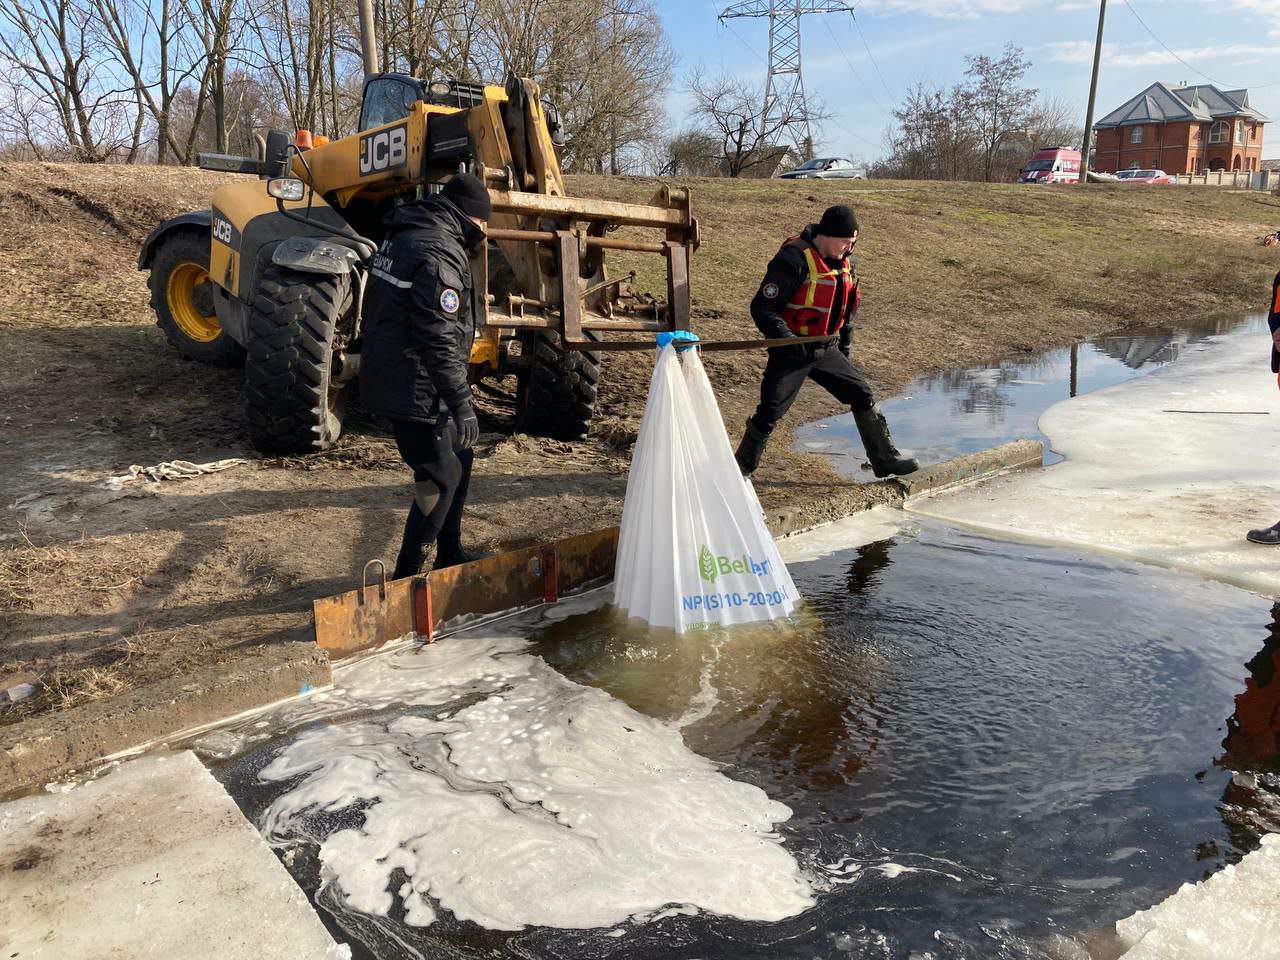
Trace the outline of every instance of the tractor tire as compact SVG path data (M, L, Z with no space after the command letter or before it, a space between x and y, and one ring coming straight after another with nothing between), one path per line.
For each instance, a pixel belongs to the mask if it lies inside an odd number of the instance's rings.
M525 433L562 440L581 440L587 436L594 412L600 375L601 356L599 352L567 350L562 346L557 335L536 330L523 332L521 336L522 352L527 361L519 373L517 395L517 429Z
M265 269L251 306L244 388L246 417L253 446L264 453L293 455L317 452L329 448L341 434L347 399L346 386L332 383L332 357L335 329L350 301L350 277L301 273L272 264Z
M209 277L210 237L192 230L181 230L164 239L153 255L148 283L151 291L151 304L160 328L168 341L183 357L217 367L236 368L245 363L245 349L223 329L214 309L212 282Z

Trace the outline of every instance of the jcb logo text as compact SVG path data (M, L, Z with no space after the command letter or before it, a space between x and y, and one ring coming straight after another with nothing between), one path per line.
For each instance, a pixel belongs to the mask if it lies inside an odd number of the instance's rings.
M359 170L361 176L365 176L404 165L407 159L407 127L403 124L389 129L375 132L362 137L360 141Z

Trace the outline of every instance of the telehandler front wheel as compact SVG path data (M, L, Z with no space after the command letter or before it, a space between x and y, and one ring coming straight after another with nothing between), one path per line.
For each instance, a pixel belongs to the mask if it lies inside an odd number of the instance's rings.
M244 388L246 413L251 441L259 451L276 454L305 454L328 449L341 433L347 398L345 385L332 381L332 358L335 332L351 301L350 277L301 273L273 265L266 268L251 306Z
M525 433L562 440L580 440L587 436L594 413L600 374L601 354L597 351L577 351L565 349L558 335L537 330L521 332L521 347L524 363L519 374L517 388L517 429Z
M169 343L184 357L217 367L234 368L244 364L245 350L222 327L215 312L212 285L209 273L210 238L192 230L181 230L164 239L153 256L149 280L152 306L159 326Z

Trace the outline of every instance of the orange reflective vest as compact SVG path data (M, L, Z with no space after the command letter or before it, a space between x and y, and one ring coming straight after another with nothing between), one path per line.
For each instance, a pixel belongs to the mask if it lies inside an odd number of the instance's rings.
M831 268L810 243L797 235L787 240L782 248L790 246L800 248L804 255L807 267L807 275L780 313L788 328L798 336L817 336L835 334L844 324L846 315L851 321L860 301L860 288L847 258L835 269ZM833 315L833 308L837 301L837 292L841 288L844 294L838 300L843 306L838 315Z

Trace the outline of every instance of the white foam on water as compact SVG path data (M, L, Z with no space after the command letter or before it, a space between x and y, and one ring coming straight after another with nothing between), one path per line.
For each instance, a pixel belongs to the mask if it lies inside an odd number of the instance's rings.
M276 846L309 839L319 843L323 880L349 909L385 916L400 899L409 924L429 925L441 910L492 929L512 930L531 925L570 928L604 927L694 910L774 922L812 906L813 890L773 828L791 812L754 786L734 781L686 747L677 728L643 716L600 690L571 683L529 652L527 641L516 636L458 636L418 650L368 661L344 673L322 711L403 704L414 710L310 727L259 774L264 781L297 781L265 811L262 828ZM358 825L332 830L335 819ZM391 887L398 868L408 879Z
M1233 335L1208 341L1184 353L1177 363L1146 376L1052 406L1038 424L1066 461L1038 471L1025 471L907 503L909 510L1001 536L1076 547L1190 571L1270 595L1280 594L1280 550L1247 543L1243 536L1249 528L1268 526L1280 518L1280 473L1273 453L1280 443L1280 392L1266 366L1268 339L1263 335Z
M1228 866L1199 884L1185 884L1165 901L1116 923L1116 931L1126 949L1122 960L1277 960L1280 956L1280 835L1264 835L1259 849L1245 856L1238 865Z

